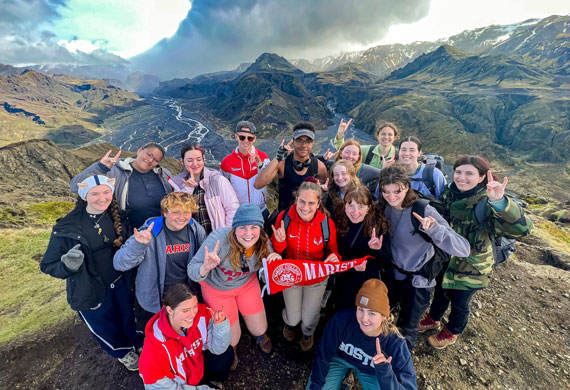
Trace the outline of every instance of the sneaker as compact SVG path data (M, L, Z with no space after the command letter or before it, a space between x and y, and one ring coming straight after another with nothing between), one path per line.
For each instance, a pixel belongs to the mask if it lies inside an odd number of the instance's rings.
M139 355L134 351L130 351L123 357L118 359L128 370L133 371L138 371L139 369L138 363L139 359Z
M233 347L234 351L234 360L230 368L231 371L234 371L237 367L238 363L238 359L237 354L236 347Z
M443 349L449 345L453 344L457 341L458 335L454 335L448 330L445 325L442 330L436 335L433 335L428 338L428 343L433 347L437 349Z
M262 352L266 353L270 353L272 349L272 343L270 338L266 333L262 335L257 337L256 343L262 351Z
M434 321L431 317L429 313L425 313L423 317L419 323L419 333L423 333L426 331L434 329L438 329L440 326L440 321Z
M312 348L314 341L313 335L309 336L303 335L302 339L300 341L301 350L305 352L309 351Z
M283 328L283 336L287 342L293 342L295 338L295 329L285 324Z

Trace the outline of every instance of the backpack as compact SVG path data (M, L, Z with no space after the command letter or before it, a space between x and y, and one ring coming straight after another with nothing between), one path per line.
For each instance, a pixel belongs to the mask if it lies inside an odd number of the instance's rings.
M370 147L364 161L364 164L369 165L373 158L373 149L374 151L375 147ZM395 151L394 153L396 161L398 157L399 148L397 147L395 147Z
M326 249L330 238L329 219L329 218L326 214L324 219L321 223L321 227L323 238L324 248ZM283 218L285 232L287 232L288 227L291 219L289 215L288 215L290 208L288 208L285 212Z
M430 237L424 232L420 230L421 225L418 219L413 216L414 212L421 216L422 218L425 217L425 210L427 205L432 203L428 200L419 198L421 199L416 200L412 206L411 221L415 231L411 234L420 234L423 239L433 245L435 251L433 257L424 264L420 270L414 272L406 271L392 264L399 272L409 275L419 275L431 280L436 278L440 273L446 269L450 259L450 255L435 245Z
M419 161L429 166L434 166L440 170L443 171L443 169L445 161L443 157L436 154L430 153L428 154L424 154L420 157Z
M483 197L477 204L475 207L475 216L480 230L487 231L491 240L494 259L494 267L504 262L509 258L511 254L516 252L516 239L511 237L496 234L489 220L487 210L487 197ZM505 194L505 195L515 202L518 206L522 208L522 202L514 196Z
M434 168L436 168L436 165L428 165L426 164L423 170L421 179L419 178L411 178L410 181L419 182L423 182L435 200L436 189L436 185L434 179L433 181L433 176ZM428 195L422 195L422 197L426 197ZM420 193L417 190L416 193Z

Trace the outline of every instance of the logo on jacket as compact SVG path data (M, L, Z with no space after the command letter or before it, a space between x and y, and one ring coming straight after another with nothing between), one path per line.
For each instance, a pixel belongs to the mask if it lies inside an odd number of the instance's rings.
M317 241L316 236L313 241L316 246L321 245L321 244L323 241L322 237L320 237L318 243Z
M294 285L302 280L302 274L301 269L297 266L293 264L288 263L280 265L276 268L274 270L271 276L274 282L278 285L285 286L289 287Z
M231 167L230 169L233 171L241 171L241 168L237 168Z

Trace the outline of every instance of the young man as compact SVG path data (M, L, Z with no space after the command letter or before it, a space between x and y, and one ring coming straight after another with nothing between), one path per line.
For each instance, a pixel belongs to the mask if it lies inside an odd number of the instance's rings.
M312 153L315 137L315 133L314 126L307 122L300 122L295 125L293 129L293 139L286 145L281 145L277 152L277 156L260 172L255 181L254 187L258 189L264 188L278 173L279 181L279 198L278 211L284 210L294 203L294 192L303 181L308 177L312 176L317 178L321 183L325 182L327 175L327 170L325 164L316 158ZM293 152L289 155L287 149L293 145Z
M266 207L267 191L266 185L256 190L254 183L260 171L270 163L267 154L261 151L254 146L257 134L254 124L248 121L241 121L237 124L234 136L239 145L233 151L222 160L220 167L222 173L231 183L237 195L240 205L249 203L259 206L265 221L270 214Z

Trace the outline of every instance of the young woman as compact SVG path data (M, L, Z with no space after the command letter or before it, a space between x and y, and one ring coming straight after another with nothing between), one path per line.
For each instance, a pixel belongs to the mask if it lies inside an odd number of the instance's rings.
M393 306L399 303L400 307L397 324L405 338L410 351L414 348L418 334L418 324L423 313L429 304L431 294L435 283L435 279L429 279L417 273L427 262L431 260L435 253L434 245L445 252L460 257L467 256L470 250L469 242L453 230L430 204L425 207L424 215L412 214L412 208L418 197L411 188L410 180L404 167L398 163L389 167L385 168L381 171L379 185L381 190L382 198L379 202L380 206L384 208L384 214L391 224L390 231L392 259L392 266L388 271L387 283L390 294L390 298ZM414 226L412 218L416 219L421 223L418 231Z
M434 167L429 177L425 175L430 173L430 169L423 163L419 163L418 160L422 153L422 143L417 137L411 136L403 139L400 144L399 153L399 161L405 168L411 182L412 189L417 191L425 195L431 195L439 199L446 185L445 177L439 168Z
M377 390L384 389L417 389L416 377L411 355L404 340L400 335L397 328L392 324L387 289L384 283L377 279L370 279L363 284L356 297L356 308L352 307L338 312L327 324L320 342L306 390L336 390L340 388L341 382L348 370L352 370L357 377L363 389Z
M399 138L400 133L395 124L378 120L376 124L375 136L378 140L378 145L362 145L361 148L362 161L366 164L379 169L390 165L396 161L397 155L397 148L392 144ZM344 136L353 119L351 119L347 122L341 121L334 141L334 145L338 150L344 142Z
M143 344L142 333L137 333L133 311L134 295L126 280L126 275L113 269L113 256L124 240L124 230L120 220L117 202L113 198L115 179L110 179L105 176L90 176L78 184L79 198L75 208L67 215L58 221L53 229L47 249L40 263L41 271L58 278L65 279L67 287L67 299L72 309L77 310L80 317L88 326L94 337L105 351L116 358L130 370L136 371L138 367L138 356L136 352Z
M354 306L354 300L360 287L367 280L380 278L380 262L389 262L390 253L389 228L389 223L377 206L372 196L365 186L353 186L345 195L341 206L335 209L338 247L341 257L346 260L370 255L374 258L369 260L363 265L336 275L332 298L335 311Z
M230 340L230 326L223 310L215 311L203 304L199 303L196 296L187 284L179 283L172 286L165 294L162 308L149 322L146 327L146 338L141 356L139 372L146 390L161 390L184 389L208 390L219 387L212 383L228 379L233 352L228 348Z
M337 160L331 167L329 172L328 185L326 186L327 192L325 193L324 200L325 209L334 217L334 210L343 204L343 199L345 194L351 186L360 185L360 181L357 177L355 168L352 163L346 160Z
M134 233L116 253L113 261L115 269L124 271L137 268L136 285L136 294L139 305L147 313L141 313L139 319L145 322L161 309L161 297L171 286L177 283L189 283L187 272L187 266L206 238L206 234L202 226L192 219L192 215L198 208L193 196L182 192L171 192L161 202L161 216L148 219L140 229L135 229Z
M193 215L193 218L203 226L207 234L219 228L231 226L234 214L239 206L239 201L231 184L222 174L215 170L209 169L204 166L204 150L198 145L189 144L182 147L180 161L186 170L172 178L173 185L177 191L184 191L195 195L199 208Z
M274 232L271 239L274 249L288 259L294 259L329 262L337 262L341 259L338 254L335 223L327 216L322 206L322 190L316 179L310 178L301 184L296 192L295 202L290 208L283 211L279 214L276 223L277 229L272 226ZM313 334L318 323L320 314L321 303L328 279L312 285L304 286L293 286L283 291L285 306L283 313L284 326L283 335L287 341L292 342L295 337L294 327L300 323L303 336L300 342L302 351L309 351L313 345ZM328 218L329 242L326 242L321 225L325 218ZM287 212L290 219L289 226L285 229L284 216Z
M120 212L125 212L128 225L128 236L134 228L139 228L149 218L160 215L160 202L164 196L172 191L172 187L168 181L171 174L167 169L159 166L165 152L161 145L151 142L139 148L135 158L119 159L120 151L112 158L110 149L99 162L94 163L72 179L70 185L71 192L78 192L77 184L92 175L105 175L116 180L115 186L116 190L115 197L118 201Z
M451 303L451 311L448 322L437 335L430 336L427 341L435 348L440 349L454 343L465 328L468 322L470 301L475 293L488 285L494 262L491 240L487 229L482 230L475 216L475 207L482 202L488 221L488 226L496 233L516 237L528 234L532 227L532 221L524 216L523 209L504 193L508 181L506 177L500 183L491 173L489 163L483 158L476 156L460 156L455 163L453 181L446 189L441 198L447 211L451 227L458 233L467 238L471 246L469 254L462 256L452 256L446 271L443 275L442 283L438 283L430 310L421 321L419 327L420 332L439 328L441 318Z
M257 205L245 204L240 206L235 214L231 227L221 228L211 233L200 249L192 259L188 268L188 273L191 279L200 283L205 303L216 310L223 307L229 319L232 333L231 342L234 352L241 335L238 313L241 313L248 330L257 338L257 343L262 351L266 353L271 352L272 344L267 332L267 320L256 271L261 267L263 257L269 261L282 258L279 254L273 252L268 236L263 229L264 221L261 211ZM235 354L233 369L237 364L237 354Z

